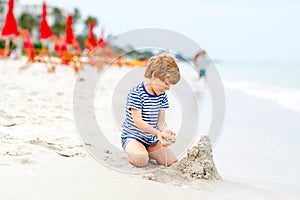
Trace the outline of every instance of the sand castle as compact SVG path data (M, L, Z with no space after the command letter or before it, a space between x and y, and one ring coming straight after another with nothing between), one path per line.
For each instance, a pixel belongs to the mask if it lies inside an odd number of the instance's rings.
M178 170L183 174L188 176L192 178L201 179L221 179L221 177L218 172L213 161L212 151L212 147L211 142L208 136L202 136L199 141L195 146L188 150L187 155L187 156L182 159L177 163L172 166L174 169Z
M162 169L157 170L152 173L144 174L143 177L145 179L152 180L164 183L169 183L171 182L176 185L180 182L182 183L186 180L201 179L207 179L220 180L222 179L217 170L213 161L212 150L212 146L209 137L205 135L206 136L202 136L197 144L187 151L187 156L183 158L177 163L174 164L170 167Z

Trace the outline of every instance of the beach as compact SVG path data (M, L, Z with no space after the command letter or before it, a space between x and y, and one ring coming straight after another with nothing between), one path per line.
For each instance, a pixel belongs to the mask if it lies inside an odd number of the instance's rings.
M114 151L108 152L106 165L93 157L78 133L73 114L73 94L75 84L79 75L74 74L73 69L65 66L59 66L54 74L47 73L43 64L36 63L26 70L19 72L19 68L24 60L0 60L0 86L1 90L0 105L0 199L151 199L155 198L162 199L272 199L299 199L300 172L299 145L299 113L297 109L291 110L291 106L283 106L275 101L253 95L258 93L248 93L231 82L231 77L227 75L222 76L223 67L219 72L224 81L226 100L226 117L221 137L213 150L214 162L223 180L184 180L178 177L170 177L164 173L167 167L150 164L143 173L143 169L135 169L127 163L124 155L116 155ZM97 114L100 109L109 113L111 107L107 106L110 100L107 96L112 96L116 82L112 82L99 89L103 92L96 95L95 111L97 120L103 123L101 126L105 133L108 140L120 150L118 125L111 119L102 119L103 115ZM128 69L124 68L112 67L112 74L117 77L126 74ZM140 172L138 173L125 173L106 167L110 165ZM169 117L171 127L178 129L177 117ZM83 70L97 72L95 68L86 65ZM159 178L152 180L145 178L149 173ZM207 126L203 126L202 132L207 131ZM83 83L89 77L82 76Z

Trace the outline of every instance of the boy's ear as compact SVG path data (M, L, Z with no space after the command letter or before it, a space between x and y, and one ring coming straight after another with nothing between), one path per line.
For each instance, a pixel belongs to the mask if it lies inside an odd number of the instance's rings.
M152 74L151 78L152 76L152 80L153 79L157 78L157 72L155 70Z

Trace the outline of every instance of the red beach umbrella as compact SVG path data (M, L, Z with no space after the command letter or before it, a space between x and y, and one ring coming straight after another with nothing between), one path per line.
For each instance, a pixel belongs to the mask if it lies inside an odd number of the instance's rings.
M68 44L73 45L74 35L72 25L72 15L68 15L66 29L66 44Z
M40 39L47 39L52 36L52 32L48 24L46 19L47 13L46 3L44 0L42 8L42 16L40 24Z
M13 36L18 36L19 34L17 23L13 13L14 4L14 0L9 0L8 6L8 10L4 23L2 30L2 36L8 37Z
M88 40L90 44L92 47L96 47L97 45L97 44L93 31L94 25L95 27L95 23L92 19L89 23L89 36Z
M99 47L104 48L105 48L107 44L106 43L104 39L104 29L102 26L101 30L101 34L98 42Z

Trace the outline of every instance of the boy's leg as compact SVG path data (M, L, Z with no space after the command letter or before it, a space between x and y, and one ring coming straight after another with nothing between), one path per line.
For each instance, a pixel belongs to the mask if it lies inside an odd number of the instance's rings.
M149 156L154 159L160 164L169 166L178 161L175 154L169 149L167 147L163 147L160 141L158 143L152 146L149 146L147 149L149 153Z
M149 158L148 153L144 145L136 140L132 139L130 139L125 148L125 152L127 153L128 157L128 161L133 165L137 167L142 167L148 164Z

